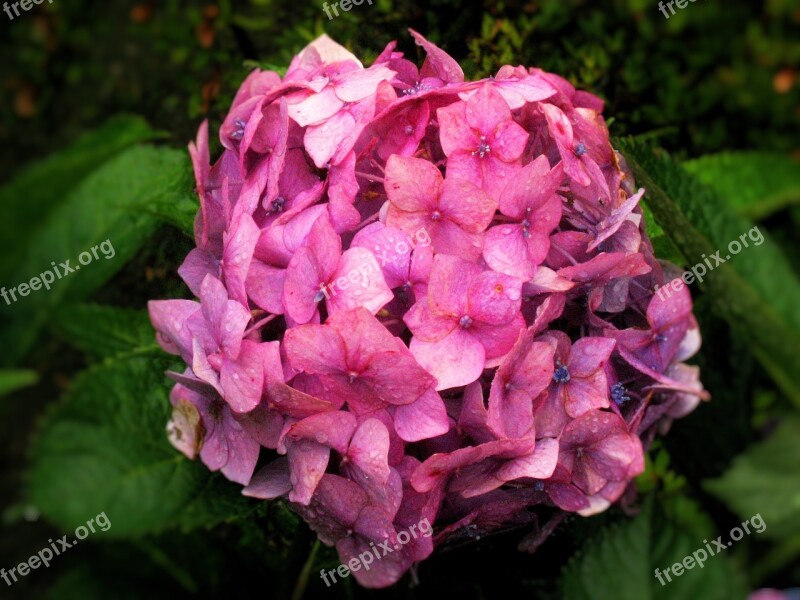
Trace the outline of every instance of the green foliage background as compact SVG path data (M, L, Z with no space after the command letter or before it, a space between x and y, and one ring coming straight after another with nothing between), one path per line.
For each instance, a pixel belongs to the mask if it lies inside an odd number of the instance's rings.
M0 244L0 285L11 287L105 239L113 240L117 254L55 287L0 309L0 510L0 567L12 567L103 510L113 526L10 588L0 581L0 596L26 598L226 597L325 598L508 597L588 599L623 598L742 598L756 587L800 587L800 284L798 278L800 207L800 2L793 0L735 1L698 0L666 21L653 0L533 0L528 2L373 0L329 22L317 0L121 1L54 0L10 22L0 12ZM143 308L148 299L187 296L175 270L193 243L188 235L196 207L185 147L203 118L218 126L240 82L254 65L280 69L309 41L325 31L369 62L394 38L410 56L419 56L406 28L416 28L460 60L469 78L487 76L506 63L540 66L604 97L612 134L647 193L649 227L660 256L690 266L757 225L768 240L714 271L693 293L705 347L695 360L714 399L680 422L651 449L640 487L639 515L625 515L617 508L593 519L569 518L534 556L516 551L524 531L510 532L439 553L419 567L417 586L409 576L389 591L367 592L348 580L327 590L315 573L338 562L284 506L246 501L234 486L175 453L165 440L169 360L156 347ZM661 587L652 574L758 513L768 526L763 534L751 535L669 586Z

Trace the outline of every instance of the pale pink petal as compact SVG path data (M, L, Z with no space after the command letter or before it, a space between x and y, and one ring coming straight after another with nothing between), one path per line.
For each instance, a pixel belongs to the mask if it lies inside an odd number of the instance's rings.
M521 478L548 479L553 473L557 465L559 450L559 444L557 439L549 438L543 438L536 441L536 446L532 454L511 460L502 466L496 473L497 477L505 481L510 481Z
M449 429L449 421L445 406L439 394L432 389L422 395L413 403L396 407L394 415L394 424L398 435L406 442L415 442L444 435Z
M330 449L326 446L309 441L301 440L291 444L288 451L288 457L290 469L290 478L292 489L288 497L290 501L304 505L308 505L327 467L330 455Z
M432 343L424 342L412 337L410 349L418 363L437 379L436 391L467 385L476 380L482 373L485 363L485 353L483 345L462 329L458 328L441 340Z
M439 170L429 161L415 158L392 155L386 163L385 187L390 203L399 210L408 211L423 211L431 209L435 206L440 195L443 182L443 178Z

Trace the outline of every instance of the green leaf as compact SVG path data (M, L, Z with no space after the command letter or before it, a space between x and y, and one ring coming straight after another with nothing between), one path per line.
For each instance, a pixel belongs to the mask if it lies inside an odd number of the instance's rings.
M789 156L777 153L750 151L752 152L731 152L704 156L684 163L684 167L704 183L714 188L716 192L741 214L755 220L760 220L791 205L800 203L800 164Z
M170 408L163 372L170 365L166 360L129 357L90 368L79 376L65 399L48 413L31 450L32 466L29 476L29 500L47 518L67 532L104 511L112 525L102 536L117 538L155 533L174 527L186 531L240 518L257 506L240 495L240 487L209 471L197 461L189 461L168 443L165 430Z
M641 205L645 222L646 232L653 246L654 251L657 258L668 261L679 266L683 266L683 257L658 223L646 202L642 200Z
M151 129L141 117L121 115L111 119L100 128L84 135L67 148L27 168L13 180L0 188L0 204L3 208L5 217L0 223L0 239L2 243L0 254L0 276L4 281L14 266L24 256L25 248L23 242L28 240L32 231L41 225L44 218L54 206L62 202L66 196L88 174L133 145L160 137L159 133Z
M153 351L160 351L155 339L154 332L146 312L141 310L133 310L89 304L82 304L69 306L58 311L57 317L54 321L54 329L70 344L96 359L103 359L130 353L145 353Z
M48 218L40 229L28 241L25 258L11 277L9 288L16 287L47 271L55 280L48 291L44 287L23 297L16 293L17 301L1 305L0 317L5 317L6 324L0 323L0 341L6 349L1 362L14 365L30 349L43 325L48 321L54 309L62 303L80 301L101 286L120 270L154 232L158 224L158 217L148 210L156 202L167 204L180 202L192 190L192 177L183 151L141 145L128 150L108 162L84 180ZM68 273L60 264L68 259L75 272ZM53 277L51 269L57 269L63 278ZM79 264L79 256L84 256L84 265ZM97 258L89 254L94 249Z
M38 375L35 371L27 370L0 370L0 397L7 395L15 391L35 384L38 380Z
M800 429L800 417L795 415L787 418L773 435L765 441L753 446L735 459L730 469L719 478L707 481L705 487L713 494L721 499L738 515L744 519L760 513L767 526L764 535L781 539L800 534L800 472L798 468L800 461L800 439L797 434Z
M667 156L635 140L628 138L616 141L637 179L637 183L647 189L648 204L658 222L684 256L686 264L696 265L719 250L721 258L731 257L729 261L711 270L699 286L709 294L714 310L748 341L759 361L785 393L800 405L800 387L796 375L800 370L800 354L794 349L800 333L800 283L787 260L776 246L766 237L756 246L759 230L754 229L753 223L738 215L709 187L700 182ZM729 256L728 245L733 241L740 241L741 235L748 239L750 245L735 256ZM750 232L756 239L748 238Z
M605 600L609 598L632 600L701 598L705 600L746 598L746 589L725 556L709 556L702 569L695 565L677 577L670 571L671 583L663 572L704 546L703 541L713 535L709 520L688 499L676 497L671 506L659 506L651 495L638 517L607 527L587 543L577 556L568 563L561 577L562 600ZM662 571L663 586L655 575L656 568Z

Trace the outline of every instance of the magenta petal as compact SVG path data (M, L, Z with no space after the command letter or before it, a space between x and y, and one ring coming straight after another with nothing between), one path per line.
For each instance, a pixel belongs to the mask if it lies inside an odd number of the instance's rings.
M505 101L492 85L484 83L466 104L465 116L469 126L483 135L489 137L498 127L512 120L511 111Z
M284 310L283 301L283 294L286 276L286 270L269 265L258 260L254 260L250 265L245 284L247 295L258 307L272 314L283 314Z
M244 306L247 306L247 296L245 290L245 282L256 245L260 235L260 230L250 215L245 213L239 217L238 222L232 225L232 236L226 240L222 266L226 287L230 296Z
M404 232L399 229L387 226L382 223L374 223L362 229L354 236L351 247L361 247L371 251L377 259L388 287L392 289L399 287L408 282L411 259L411 240Z
M335 409L332 403L295 389L281 382L273 382L268 385L267 394L269 406L279 412L293 418L302 419L323 412L331 411Z
M306 439L332 448L341 454L346 454L352 435L356 429L356 417L350 413L342 411L332 411L309 416L294 424L290 429L287 436L294 440Z
M424 78L428 69L429 71L438 78L447 83L456 83L464 81L464 73L457 61L437 46L429 41L420 34L412 29L409 30L418 45L423 47L427 54L427 57L421 74Z
M345 360L346 355L345 346L340 335L329 327L318 325L304 325L287 330L284 340L284 348L288 359L294 369L312 374L323 374L347 370Z
M432 313L436 315L452 315L459 317L466 314L470 285L482 272L479 266L454 256L443 254L436 254L434 258L429 283L429 289L428 302Z
M489 138L488 141L491 147L491 152L500 160L507 163L513 162L520 158L525 148L529 138L529 135L524 128L514 121L510 120L500 124Z
M589 502L585 495L581 493L579 489L570 484L552 483L547 488L547 493L556 505L563 510L570 512L575 512L589 507Z
M186 258L178 270L180 276L195 296L199 297L202 283L205 278L209 274L216 278L221 276L220 260L216 258L212 252L198 247L189 252Z
M449 429L449 421L445 406L439 394L432 389L420 396L414 403L395 407L394 424L398 435L406 442L415 442L444 435Z
M569 365L570 373L577 377L585 377L595 372L599 369L608 361L615 346L616 340L608 338L598 337L584 337L575 342L572 346L569 358Z
M324 474L328 464L330 453L330 449L326 446L310 441L301 440L291 444L288 451L288 457L291 475L292 490L289 494L289 500L304 505L308 505L312 496Z
M485 363L485 353L483 345L463 330L459 328L441 340L430 343L421 341L413 337L410 344L410 349L418 363L437 379L436 391L467 385L476 380L482 373Z
M326 292L322 289L325 279L314 254L308 247L302 247L294 256L288 266L283 291L283 303L286 312L296 323L308 323L317 312L317 306Z
M548 386L552 378L553 370L553 345L543 342L533 342L534 332L524 332L520 337L512 350L500 366L492 383L489 400L488 423L490 427L497 435L519 438L529 433L534 424L534 401Z
M482 234L469 233L452 221L446 219L429 226L430 232L435 252L452 255L471 262L477 261L481 255L483 244Z
M192 354L192 335L186 327L186 322L192 314L196 313L200 308L200 304L196 302L187 300L165 300L148 302L148 310L151 323L158 333L157 339L162 348L169 353L182 356L187 361Z
M233 360L238 356L241 340L247 325L251 318L250 312L241 304L234 300L229 300L227 290L219 280L208 274L201 287L201 304L207 327L212 334L220 349Z
M390 441L389 434L384 424L376 419L365 419L354 433L346 456L368 476L375 479L380 483L384 483L388 480L390 471L388 463L388 456Z
M443 177L438 169L429 162L421 159L392 155L386 163L385 187L390 203L400 210L413 212L426 210L432 206L438 199L443 181Z
M488 418L488 414L483 397L483 391L479 382L474 382L465 387L462 405L460 414L458 418L458 427L479 443L484 443L493 439L494 436L487 427Z
M536 272L537 266L546 255L546 249L549 245L541 244L545 254L535 260L529 255L528 240L524 237L522 225L512 224L503 224L489 229L486 233L484 239L483 257L487 264L495 271L524 280L530 280Z
M517 278L489 271L480 274L471 284L468 291L469 303L468 314L473 319L489 325L505 325L512 321L520 311L522 282Z
M385 402L395 405L407 405L415 401L427 390L435 384L435 380L420 366L416 362L411 354L404 348L402 352L392 351L375 353L370 360L368 367L360 375L360 379L370 383L376 394Z
M351 248L342 254L337 268L331 278L332 283L328 292L328 305L331 313L362 307L375 314L394 297L386 283L374 255L368 250L364 248Z
M437 109L437 120L439 124L439 135L442 148L447 157L459 151L473 151L479 143L479 138L466 121L466 102L456 102L448 106Z
M280 457L264 467L254 474L248 485L242 490L242 494L246 496L265 500L274 499L282 496L289 492L292 488L289 468L288 459L284 457Z
M496 476L505 481L510 481L521 478L548 479L554 472L557 464L559 452L559 443L557 439L549 438L544 438L536 441L536 446L532 454L514 459L506 463L497 471Z
M439 201L439 208L444 218L454 223L466 232L475 234L483 232L491 222L497 209L497 202L490 198L478 187L468 181L447 178L444 182Z
M566 400L565 407L567 413L574 418L594 409L610 407L607 379L602 369L585 377L573 377L565 387Z
M240 354L236 361L223 357L220 380L222 387L225 391L225 399L235 412L242 413L252 411L260 402L264 388L266 356L270 351L271 343L258 343L248 340L243 340Z

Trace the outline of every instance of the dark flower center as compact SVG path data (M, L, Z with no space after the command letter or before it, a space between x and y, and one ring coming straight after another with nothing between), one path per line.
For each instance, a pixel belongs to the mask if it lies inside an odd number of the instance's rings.
M230 138L236 141L240 141L243 137L246 124L241 118L237 118L234 123L236 129L230 134Z
M611 396L614 402L619 406L623 405L630 400L630 396L628 395L627 390L621 383L617 383L612 386L611 391Z
M587 150L584 144L582 143L578 143L575 148L573 152L577 155L576 156L580 157L586 154Z
M570 375L569 371L567 367L559 363L556 368L553 375L553 380L557 383L561 384L566 383L570 380Z
M269 211L271 213L278 213L283 211L286 203L286 199L282 197L279 197L272 201Z
M467 329L473 324L473 321L471 317L467 315L463 315L459 320L459 324L462 328Z
M437 221L441 220L442 216L439 210L434 210L432 214L431 213L431 218L433 221Z
M491 151L491 147L487 142L486 136L481 136L480 141L480 145L479 143L478 149L472 152L473 156L476 154L481 158L484 158L486 154L487 154Z

